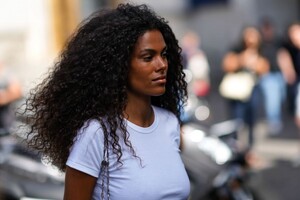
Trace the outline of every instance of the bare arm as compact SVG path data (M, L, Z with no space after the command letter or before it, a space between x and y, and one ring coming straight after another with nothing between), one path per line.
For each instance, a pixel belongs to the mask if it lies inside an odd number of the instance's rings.
M287 50L283 48L278 51L277 58L278 64L287 83L289 84L293 84L296 80L296 72L295 72L291 56Z
M66 168L65 183L64 200L88 200L92 198L93 191L97 181L97 178L96 178L85 173L79 171L75 169L68 167Z
M240 67L239 61L239 57L236 53L230 52L226 54L222 62L223 70L226 72L232 72L237 71Z
M255 69L254 69L258 75L263 75L269 72L270 68L270 65L267 59L263 57L260 56L257 61L256 66L255 64Z
M180 131L180 143L179 148L182 152L183 148L183 132L181 128Z

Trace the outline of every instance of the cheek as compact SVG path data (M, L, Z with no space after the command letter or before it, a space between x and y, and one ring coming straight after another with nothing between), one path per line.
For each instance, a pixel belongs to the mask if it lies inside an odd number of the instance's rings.
M134 63L134 60L131 64L131 67L129 73L129 83L131 86L132 87L137 87L138 85L142 87L145 87L151 84L151 79L153 71L153 65L152 67L151 63L135 62Z
M131 70L130 75L131 79L137 81L147 82L147 81L150 77L152 72L150 66L140 65L139 64L137 68L137 66Z
M138 71L135 70L131 72L129 76L129 83L130 87L137 87L143 85L144 85L148 82L147 81L145 73L142 73Z

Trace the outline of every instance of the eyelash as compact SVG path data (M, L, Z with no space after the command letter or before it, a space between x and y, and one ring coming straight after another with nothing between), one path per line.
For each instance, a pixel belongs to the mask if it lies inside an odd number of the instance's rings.
M144 61L148 62L152 60L152 56L148 56L143 58Z
M149 62L152 60L153 56L147 56L143 58L144 61ZM164 52L160 55L164 58L167 58L167 52Z

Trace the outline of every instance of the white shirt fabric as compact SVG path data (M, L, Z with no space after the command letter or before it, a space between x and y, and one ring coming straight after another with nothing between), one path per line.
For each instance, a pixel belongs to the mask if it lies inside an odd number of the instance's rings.
M117 157L109 150L109 178L110 200L117 200L187 200L190 190L190 183L180 156L179 144L180 142L180 130L178 121L175 115L161 108L153 106L155 116L155 120L151 126L144 128L136 125L126 120L127 130L130 134L129 139L137 155L141 160L132 156L130 149L125 145L121 135L119 142L122 148L123 155L121 160L124 165L120 165L117 161ZM103 159L103 134L101 126L97 121L94 120L89 122L88 126L80 131L74 144L67 162L68 166L98 178L96 186L93 195L93 200L100 200L101 190L100 166Z

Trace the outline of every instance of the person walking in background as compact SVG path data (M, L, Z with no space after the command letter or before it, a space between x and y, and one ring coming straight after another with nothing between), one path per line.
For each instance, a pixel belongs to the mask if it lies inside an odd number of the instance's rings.
M262 56L260 52L261 38L258 30L254 27L249 26L244 29L242 33L242 44L233 50L229 52L224 56L223 61L223 70L227 73L236 73L242 71L248 73L252 75L255 82L251 90L251 95L246 99L241 100L237 99L228 99L231 116L233 118L242 120L248 127L248 147L251 148L254 143L254 127L256 119L256 112L258 108L259 94L260 93L258 83L261 76L265 74L269 71L269 64L267 60ZM240 92L233 88L229 88L227 89L236 92ZM245 90L247 88L240 88L241 90Z
M292 114L294 118L295 123L300 131L300 72L300 23L297 22L290 25L287 32L287 41L280 50L278 60L284 76L285 80L287 84L287 90L289 110ZM294 163L298 166L300 165L300 151L299 156ZM300 149L300 143L299 146Z
M292 23L289 27L287 31L287 39L283 45L279 52L279 64L282 70L284 78L287 84L287 88L288 106L290 113L294 116L295 116L296 108L296 98L298 91L298 85L300 81L300 60L299 56L300 50L300 24L296 23Z
M50 161L66 173L64 200L100 199L123 200L141 199L148 200L158 199L181 200L188 199L190 188L189 180L180 156L180 112L187 97L187 85L185 81L178 42L172 30L164 18L159 17L145 5L120 4L116 9L103 10L95 13L83 23L67 45L51 73L45 80L32 91L27 103L26 111L29 115L31 129L28 135L30 147L40 150Z
M22 97L22 92L21 85L17 78L15 77L11 71L9 71L3 62L0 61L0 136L2 135L6 135L10 133L10 129L14 120L15 115L14 110L11 104Z
M282 118L282 108L286 95L286 85L280 68L278 64L278 59L277 57L281 43L281 42L276 36L275 29L274 25L270 19L264 18L261 23L260 29L262 37L261 53L268 61L270 65L270 71L266 74L261 77L260 83L264 97L264 104L266 115L268 131L269 135L276 135L280 133L283 127Z
M191 71L191 77L189 83L190 91L197 96L207 96L210 88L210 67L205 53L201 48L201 39L199 35L192 31L188 31L184 36L181 41L182 47L182 52L184 63L183 63L185 68L189 70L190 73Z
M184 123L191 121L195 119L202 121L208 119L210 115L208 98L210 90L210 67L205 52L201 48L201 38L195 31L191 31L186 32L181 40L182 52L184 71L186 76L186 80L188 84L188 88L189 98L186 107L181 118Z

